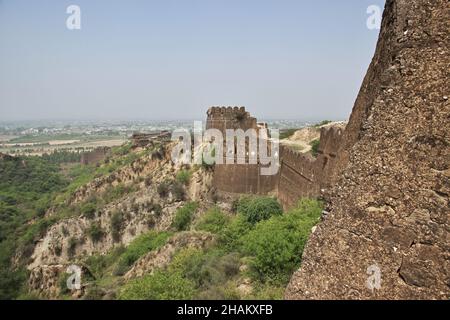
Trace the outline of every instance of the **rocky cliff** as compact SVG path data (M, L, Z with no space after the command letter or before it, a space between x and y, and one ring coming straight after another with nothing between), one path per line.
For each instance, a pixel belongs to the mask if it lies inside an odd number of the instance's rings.
M338 157L341 170L336 184L328 198L330 212L311 237L304 252L301 269L294 274L284 295L289 299L450 299L450 228L449 224L450 162L449 87L448 83L450 66L449 51L450 9L448 0L387 0L377 49L354 106Z
M140 153L131 150L127 155L136 157L131 163L120 166L88 183L81 186L72 193L64 206L69 207L87 207L82 204L91 203L91 198L103 198L105 203L100 206L96 203L94 212L77 212L61 219L48 228L43 237L36 242L27 266L30 273L28 285L31 292L43 298L59 298L61 293L60 280L69 265L76 263L83 264L88 257L96 255L106 255L115 249L127 246L135 239L151 230L158 232L170 229L175 212L189 201L198 201L204 204L208 203L211 190L212 173L199 168L193 173L188 186L183 186L183 196L178 198L170 188L164 196L158 192L158 186L173 180L182 168L173 164L170 158L172 144L164 142L164 147L149 149ZM64 209L58 208L49 208L46 214L48 218L57 216ZM186 236L182 244L189 246L191 238L198 242L198 238ZM120 157L116 155L103 162L99 167L104 166ZM93 225L99 230L97 238L92 238ZM177 239L170 241L171 248L179 248ZM78 291L73 294L73 298L80 298L84 292ZM111 193L116 193L123 189L123 192L114 198L109 197ZM89 273L89 269L85 268L82 274ZM112 198L109 202L106 198Z

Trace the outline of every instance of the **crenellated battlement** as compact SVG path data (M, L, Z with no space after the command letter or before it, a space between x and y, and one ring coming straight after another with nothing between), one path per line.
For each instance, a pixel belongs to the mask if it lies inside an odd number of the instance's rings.
M243 115L247 117L250 117L250 113L245 110L245 107L241 106L213 106L208 109L207 113L208 117L215 118L227 118L239 115Z
M245 131L249 129L253 129L258 130L257 119L251 116L249 112L246 111L245 107L231 106L225 107L213 106L208 109L207 114L207 118L206 129L216 129L220 130L225 134L225 129L241 129Z

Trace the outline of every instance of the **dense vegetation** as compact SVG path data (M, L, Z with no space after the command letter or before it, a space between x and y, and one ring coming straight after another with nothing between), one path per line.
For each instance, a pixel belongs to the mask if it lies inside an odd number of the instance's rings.
M127 144L113 149L113 159L109 159L102 166L88 165L72 165L64 174L60 165L73 162L73 158L63 154L53 154L43 157L7 157L0 162L0 299L11 299L19 297L23 292L23 285L28 276L24 267L34 247L34 242L44 235L47 229L52 225L65 218L82 214L89 218L95 214L94 209L98 210L107 203L134 191L133 186L126 186L122 184L108 188L101 196L88 198L85 202L68 206L66 202L76 189L97 177L108 174L123 166L131 163L142 155L129 152L131 146ZM96 241L100 240L104 231L94 224L87 231L87 236ZM20 253L18 265L13 268L11 262L16 252ZM56 213L50 217L43 216L49 207L55 208ZM69 251L75 248L79 239L72 238L70 244Z
M52 152L43 154L42 157L45 160L51 163L57 164L68 163L76 163L80 162L81 158L81 153L79 152L74 152L63 150L57 150L57 149Z
M174 219L172 225L177 231L181 231L186 230L189 225L191 222L194 214L198 206L198 204L194 202L191 202L180 208L176 211Z
M317 157L319 151L320 141L319 139L316 139L314 140L310 143L311 147L311 152L314 157Z
M86 263L89 267L90 271L94 274L95 278L103 280L111 276L120 276L126 273L130 268L134 262L147 253L151 251L159 248L165 244L167 240L173 233L167 232L162 232L150 231L136 238L126 247L119 246L106 255L94 255L86 258Z
M255 199L250 197L243 197L239 202L237 206L238 212L242 214L249 223L254 224L267 219L274 215L281 215L283 212L281 205L273 198L269 198L263 197Z
M296 208L282 214L273 212L257 222L250 222L245 214L238 212L232 215L223 212L217 207L213 207L201 215L194 224L188 223L184 229L215 234L217 241L204 249L180 248L167 266L124 283L122 277L138 259L150 252L161 248L175 232L162 232L150 231L136 238L127 247L119 246L106 255L95 255L86 258L85 264L93 274L86 299L99 299L107 292L113 292L111 298L126 299L281 299L286 285L294 270L299 266L304 246L313 226L318 222L322 208L321 203L315 200L303 199ZM270 208L278 208L277 202L274 198L260 197L246 197L237 202L237 207L263 208L263 204ZM192 212L198 209L197 204L189 203L177 212ZM237 289L243 283L250 283L252 289L244 294ZM64 278L60 281L64 284Z
M296 208L282 215L279 211L279 205L274 198L246 198L238 202L238 213L231 217L216 208L210 209L192 228L217 234L219 240L215 246L203 250L195 249L183 249L178 252L168 267L129 282L119 290L119 299L239 299L243 298L266 299L280 299L287 283L294 270L299 266L303 249L313 226L318 222L322 208L320 202L304 198ZM250 279L253 290L245 296L238 292L237 288L244 278ZM257 220L248 218L255 216L240 212L240 208L257 208L262 210ZM246 266L243 272L241 266Z
M59 173L58 167L45 159L38 157L29 157L25 158L13 158L0 161L0 278L0 299L16 298L20 293L22 284L26 277L26 273L24 269L12 270L11 261L17 247L26 252L30 250L30 239L33 233L37 233L46 227L46 223L37 223L29 227L26 222L43 216L54 193L68 185L68 181Z

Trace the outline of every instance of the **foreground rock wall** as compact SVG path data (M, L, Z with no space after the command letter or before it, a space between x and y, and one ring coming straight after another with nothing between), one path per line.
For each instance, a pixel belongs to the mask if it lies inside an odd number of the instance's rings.
M375 55L364 81L344 136L343 147L336 162L344 171L330 195L330 213L312 235L305 249L301 268L292 278L286 292L287 299L450 299L450 232L449 219L450 169L449 72L450 68L449 51L450 10L448 0L387 0L380 36Z

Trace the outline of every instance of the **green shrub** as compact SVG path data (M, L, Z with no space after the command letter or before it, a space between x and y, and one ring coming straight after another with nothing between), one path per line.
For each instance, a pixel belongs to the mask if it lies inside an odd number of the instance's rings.
M87 202L81 206L81 214L82 214L88 219L92 219L95 217L95 213L97 208L96 204L92 202Z
M222 246L228 250L228 251L232 250L236 250L240 245L240 239L250 231L254 226L248 222L246 218L239 214L235 217L227 224L223 230L219 239Z
M185 198L185 190L182 184L177 182L176 182L172 184L171 189L172 194L174 199L179 201L183 201Z
M110 221L111 227L111 232L113 240L116 241L120 240L120 234L122 230L124 221L124 217L122 212L120 211L116 211L112 213Z
M196 229L206 231L213 233L220 233L229 221L229 218L216 207L212 207L208 212L206 212L196 226Z
M205 255L204 251L199 249L189 248L180 251L174 256L170 265L170 269L174 272L176 272L193 281L197 288L201 283L202 277L199 270L204 262L205 260Z
M310 234L312 227L319 221L322 211L322 207L321 203L315 200L304 199L300 201L297 208L284 215L278 216L274 216L268 220L258 223L255 228L242 238L243 249L246 254L255 257L252 261L252 267L258 277L264 281L269 280L283 283L287 282L293 271L299 266L303 249Z
M151 201L147 201L143 206L146 210L152 212L158 217L160 216L162 212L162 208L160 204L152 202L154 201L152 199Z
M121 183L114 187L110 186L103 192L102 199L104 203L110 203L114 201L115 200L122 198L124 195L129 194L135 191L135 187L133 186L126 185L122 183Z
M124 300L188 300L193 298L195 292L193 282L182 277L178 272L157 271L156 272L128 282L122 289L119 294L119 299Z
M156 250L164 245L172 234L168 232L161 232L151 231L139 236L132 241L122 254L119 259L115 272L116 275L120 275L126 272L132 264L138 260L142 256L151 251Z
M163 181L165 182L160 183L157 188L157 191L160 197L163 198L167 197L168 194L170 189L170 185L167 181Z
M173 259L168 269L169 271L178 273L193 283L197 291L195 299L225 299L232 298L225 285L229 281L239 274L240 261L240 257L238 253L232 253L228 254L219 249L202 250L196 249L186 249L177 253Z
M93 242L97 242L101 240L105 234L104 230L101 228L100 224L96 223L94 223L88 228L87 233L88 235L92 241Z
M132 148L132 144L130 143L126 143L120 146L117 146L112 148L112 153L115 155L120 156L124 156L130 153Z
M92 274L97 278L101 278L107 271L120 257L125 251L125 247L121 246L118 246L105 255L98 254L96 255L92 255L87 257L85 263Z
M315 140L314 140L310 143L311 147L311 151L312 155L316 157L318 154L319 149L320 141L321 140L317 139Z
M197 209L198 205L196 202L191 202L186 204L182 207L178 209L177 210L173 221L172 226L178 231L186 230L191 222L192 218L194 214Z
M241 200L237 199L234 199L232 202L231 206L231 210L233 213L237 213L238 211L239 201Z
M24 268L20 268L20 270L6 269L0 268L0 299L3 300L17 298L19 294L23 292L24 284L29 277L28 271Z
M37 200L35 206L38 218L39 217L44 217L46 212L50 205L50 198L47 194L45 197L44 195L41 199ZM0 211L1 213L1 209Z
M115 276L122 276L127 272L130 270L130 266L127 265L120 260L119 261L115 266L112 272L112 275Z
M153 204L152 210L158 218L160 216L162 212L162 208L160 204Z
M28 226L26 226L26 230L18 240L19 246L23 248L29 245L33 245L34 241L39 238L43 237L48 228L55 223L59 219L56 217L51 217L47 218L38 219L35 223Z
M184 185L188 185L191 177L191 172L188 170L180 170L176 176L176 180L180 183Z
M70 276L70 274L63 271L63 272L59 274L58 281L59 292L62 296L63 295L70 293L70 290L67 285L67 281Z
M222 284L239 273L240 258L238 253L225 253L221 250L215 249L209 250L187 249L179 252L174 258L169 269L175 272L179 272L185 277L193 281L197 287L204 287L213 285Z
M275 198L267 197L244 197L239 201L238 208L238 212L242 214L246 218L248 222L254 224L260 221L269 219L272 215L280 215L284 212L281 206Z

